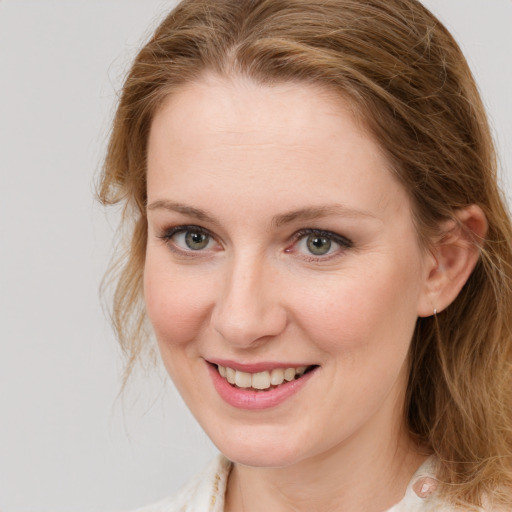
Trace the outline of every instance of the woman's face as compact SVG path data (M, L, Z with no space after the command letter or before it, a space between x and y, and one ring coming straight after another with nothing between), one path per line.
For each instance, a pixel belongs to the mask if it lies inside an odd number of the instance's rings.
M148 238L144 280L146 304L165 366L193 414L220 450L234 461L253 466L283 466L345 450L372 450L399 440L408 369L407 356L420 304L426 300L425 284L429 271L428 258L418 245L408 195L393 176L379 147L356 121L345 102L312 85L297 84L265 86L240 78L229 81L210 77L173 93L157 113L150 134L148 154Z

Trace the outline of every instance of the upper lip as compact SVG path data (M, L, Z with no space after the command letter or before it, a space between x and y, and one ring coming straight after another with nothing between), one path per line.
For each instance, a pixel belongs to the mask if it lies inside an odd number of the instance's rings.
M277 368L281 368L284 369L289 368L308 367L313 365L311 364L299 362L300 363L292 362L275 362L277 361L267 362L242 363L231 360L212 358L214 359L206 359L207 362L213 364L231 368L238 371L250 373L256 373L266 371L270 371Z

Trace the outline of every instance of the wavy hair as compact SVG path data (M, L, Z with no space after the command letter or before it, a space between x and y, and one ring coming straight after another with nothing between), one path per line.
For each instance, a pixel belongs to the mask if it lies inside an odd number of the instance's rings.
M453 503L469 507L480 506L482 495L498 504L512 504L512 227L506 204L498 186L496 157L486 114L474 80L460 48L440 21L416 0L183 0L164 20L136 58L125 81L114 121L98 194L104 204L124 203L123 225L128 227L128 242L115 268L113 323L128 358L126 377L147 345L142 282L147 234L146 207L146 149L152 118L165 98L180 86L199 79L208 71L223 76L241 74L263 84L291 81L322 85L348 99L386 154L394 172L411 197L417 231L425 247L441 221L454 218L455 212L472 204L480 205L490 226L485 240L479 244L481 257L467 283L454 302L440 314L418 320L410 351L410 372L405 407L406 423L412 437L438 458L441 494Z

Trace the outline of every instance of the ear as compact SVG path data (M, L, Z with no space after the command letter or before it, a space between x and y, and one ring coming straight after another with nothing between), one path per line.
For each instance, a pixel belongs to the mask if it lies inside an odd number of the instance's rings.
M418 316L427 317L448 307L456 298L471 274L480 256L480 246L487 233L488 225L485 215L481 208L475 204L457 211L453 220L446 221L440 227L441 233L433 243L431 254L427 259L427 267L425 271L425 286L418 304Z

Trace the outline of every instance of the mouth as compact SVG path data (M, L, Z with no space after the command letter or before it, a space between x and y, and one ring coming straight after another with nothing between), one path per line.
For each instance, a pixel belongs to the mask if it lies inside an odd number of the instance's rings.
M232 386L236 388L261 392L268 392L292 381L300 379L305 375L315 369L318 365L280 368L252 373L242 371L226 366L210 363L216 370L220 376Z

